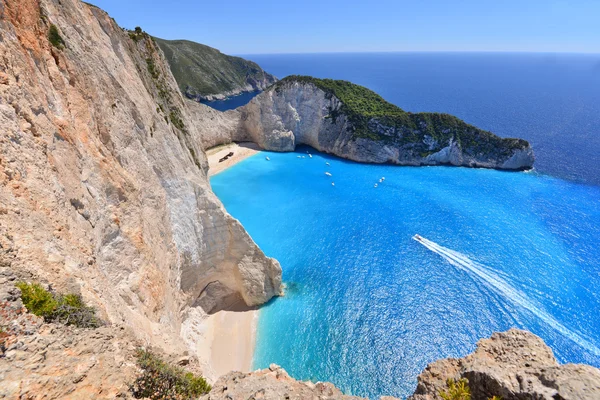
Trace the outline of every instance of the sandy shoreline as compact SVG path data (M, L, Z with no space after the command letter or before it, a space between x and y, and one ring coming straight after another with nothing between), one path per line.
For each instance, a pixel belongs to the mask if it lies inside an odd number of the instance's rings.
M252 363L256 338L256 331L258 319L258 310L250 310L248 311L221 311L209 316L204 323L206 348L204 353L210 367L209 378L215 379L231 371L252 372Z
M261 151L261 149L255 143L249 142L241 142L239 143L233 143L222 145L206 150L209 166L208 174L211 176L223 171L241 161ZM234 152L233 156L222 162L218 161L230 152Z
M205 318L203 330L203 354L210 367L209 378L215 379L231 371L251 372L252 368L252 363L256 338L256 331L258 320L258 310L250 310L246 311L220 311ZM262 151L256 144L249 142L242 142L223 145L206 150L209 166L208 176L212 176L221 172L243 160ZM218 161L232 151L234 155L222 162Z

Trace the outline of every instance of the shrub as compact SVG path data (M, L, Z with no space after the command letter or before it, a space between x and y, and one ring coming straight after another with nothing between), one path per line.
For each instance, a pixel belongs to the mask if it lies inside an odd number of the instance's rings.
M28 284L24 282L20 282L16 285L21 291L21 295L22 301L26 308L32 313L37 316L44 317L45 320L50 317L55 311L58 304L57 303L52 293L46 290L38 283Z
M194 398L209 392L211 387L202 376L197 376L178 367L173 366L165 362L158 356L146 350L139 349L136 354L138 366L142 369L142 373L129 388L135 398L148 398L153 400L172 399L180 400Z
M102 323L95 314L95 309L85 304L81 296L74 294L69 294L65 295L59 295L57 301L57 306L53 314L53 319L58 322L68 325L74 325L79 327L96 328L102 325Z
M172 124L178 129L183 132L185 132L185 125L182 119L181 118L179 110L175 109L176 110L171 111L169 115L169 118Z
M440 391L439 395L445 400L470 400L471 398L470 389L468 385L468 380L463 378L456 382L454 379L450 378L447 381L448 391Z
M80 296L76 294L56 294L44 289L39 283L28 284L24 282L20 282L16 285L21 291L21 295L22 301L26 308L33 314L44 318L45 322L57 322L69 325L86 328L96 328L102 325L102 323L95 314L95 309L85 304Z
M51 24L49 30L48 37L51 44L55 47L59 49L62 49L65 45L65 43L63 39L60 35L57 27L53 24Z
M158 79L159 75L159 73L156 67L152 58L147 58L146 61L147 65L147 69L148 71L151 75L154 80Z
M440 391L439 395L445 400L470 400L471 396L470 389L468 385L468 380L464 378L460 379L457 383L454 379L450 378L447 381L448 391ZM488 400L502 400L501 396L492 396L494 397L488 398Z

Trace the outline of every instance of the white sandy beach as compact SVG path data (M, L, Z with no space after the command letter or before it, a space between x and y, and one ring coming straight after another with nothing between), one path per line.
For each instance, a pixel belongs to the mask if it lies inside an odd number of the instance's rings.
M257 153L262 150L255 143L249 142L241 142L239 143L232 143L219 146L206 150L206 152L209 164L209 176L212 176ZM220 163L219 160L232 151L235 155Z
M258 318L258 310L249 310L247 311L221 311L207 317L204 326L204 342L211 350L207 349L205 355L211 369L211 375L216 378L232 371L250 372L252 368L252 361L256 337L256 329ZM212 176L261 151L256 144L248 142L232 143L211 148L206 151L209 164L209 176ZM235 154L222 163L218 161L230 152Z

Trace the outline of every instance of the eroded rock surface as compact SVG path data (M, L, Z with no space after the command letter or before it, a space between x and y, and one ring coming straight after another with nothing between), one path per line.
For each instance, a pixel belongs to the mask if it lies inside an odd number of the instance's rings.
M429 365L418 378L418 387L410 400L428 400L441 399L439 392L446 389L446 379L451 378L457 380L463 378L468 379L473 400L486 400L494 395L499 396L504 400L591 400L600 399L600 370L589 365L577 364L559 365L550 348L537 336L529 332L515 329L506 332L494 333L490 338L479 341L475 352L461 359L446 359L437 361Z
M316 383L298 381L292 378L279 366L272 364L269 368L249 373L232 372L220 378L214 385L210 393L202 398L202 400L225 400L252 399L275 400L359 400L363 399L358 397L345 395L331 383L320 382Z
M81 293L86 302L96 307L105 321L123 326L141 341L175 354L194 349L205 316L233 302L247 306L261 305L280 292L281 272L279 264L262 253L236 219L229 216L209 186L202 134L191 121L189 102L183 99L160 49L148 35L131 35L98 8L76 0L4 0L0 2L0 246L13 252L12 268L61 291ZM54 25L65 45L51 45L48 34Z

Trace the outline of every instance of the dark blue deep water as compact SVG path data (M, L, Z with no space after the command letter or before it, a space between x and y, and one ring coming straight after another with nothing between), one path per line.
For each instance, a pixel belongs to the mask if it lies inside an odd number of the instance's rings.
M474 349L476 341L496 331L517 327L534 331L551 346L560 362L584 362L600 367L600 187L598 158L600 119L597 59L591 56L391 54L375 55L253 56L266 70L281 76L293 73L348 79L366 85L409 111L446 111L502 135L523 137L533 141L538 157L537 171L525 173L446 167L404 167L356 164L301 147L294 153L260 153L211 178L212 187L232 215L239 219L266 254L280 260L287 293L261 309L254 362L258 369L277 362L298 379L329 380L348 393L376 398L383 394L405 397L414 391L417 375L428 363L442 357L463 357ZM416 233L427 239L423 244L411 239Z
M221 100L205 101L201 101L202 104L205 104L220 111L225 111L234 109L245 105L249 102L257 95L261 92L255 91L253 92L247 92L234 96Z

